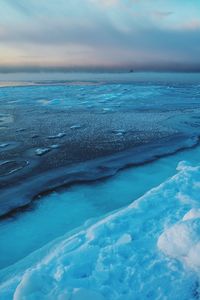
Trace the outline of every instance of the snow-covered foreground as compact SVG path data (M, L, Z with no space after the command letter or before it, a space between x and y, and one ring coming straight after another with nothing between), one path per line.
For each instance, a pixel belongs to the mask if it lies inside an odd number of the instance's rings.
M36 300L45 299L58 300L91 300L114 299L118 300L141 299L156 299L179 300L199 299L200 295L199 283L200 267L200 178L200 166L192 167L186 163L182 162L178 164L177 174L156 188L151 190L130 205L113 213L93 224L88 224L87 228L83 227L81 231L69 237L65 236L56 240L45 248L37 251L23 261L17 263L12 267L3 271L4 282L0 286L0 299L5 300ZM12 278L7 275L12 273L13 268Z

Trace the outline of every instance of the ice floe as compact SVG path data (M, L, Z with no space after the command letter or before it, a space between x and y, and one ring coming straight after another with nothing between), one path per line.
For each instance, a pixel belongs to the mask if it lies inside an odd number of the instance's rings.
M59 133L56 135L48 136L48 139L52 139L61 138L65 136L66 134L62 132L60 133Z
M35 150L35 154L39 156L41 156L49 152L50 151L52 150L49 148L38 148Z
M50 146L51 149L55 149L59 148L60 145L58 144L54 144Z
M0 143L0 148L5 148L9 146L9 143L2 143L1 145Z
M81 127L81 125L78 124L70 126L70 129L80 129Z

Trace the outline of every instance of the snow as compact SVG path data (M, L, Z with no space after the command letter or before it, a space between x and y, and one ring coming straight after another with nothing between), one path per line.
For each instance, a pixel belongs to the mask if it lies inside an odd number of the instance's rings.
M199 219L195 219L195 221L190 221L178 222L180 223L174 225L170 228L165 230L164 232L159 238L158 242L158 246L165 254L175 258L179 258L185 260L188 255L189 251L199 242L200 237L199 232L200 234L200 229L199 225L200 221Z
M0 287L2 300L59 299L87 300L92 299L100 300L105 299L127 300L132 299L158 299L183 300L194 299L198 292L198 284L200 272L200 259L198 254L200 250L199 184L200 180L200 166L192 167L183 162L178 168L177 174L126 207L108 215L95 223L82 228L71 236L63 236L52 243L34 253L23 261L16 263L14 267L15 275L12 274L12 268L4 271L4 282ZM181 201L180 195L192 201Z
M121 245L130 243L132 240L132 238L130 234L129 234L126 233L122 235L116 243L117 245Z
M91 300L105 300L105 298L100 294L96 292L89 290L81 288L76 290L75 290L71 299L74 300L80 300L84 299Z
M159 238L158 241L158 246L165 254L169 256L180 260L184 264L193 269L200 274L200 257L199 253L200 253L200 209L192 209L187 213L186 213L181 221L174 225L170 228L165 230Z
M197 218L200 218L200 209L196 209L194 208L192 209L185 214L183 218L183 221Z

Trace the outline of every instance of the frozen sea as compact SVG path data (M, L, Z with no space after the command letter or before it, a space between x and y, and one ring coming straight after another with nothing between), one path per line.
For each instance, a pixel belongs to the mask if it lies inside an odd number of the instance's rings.
M24 74L0 74L0 254L0 300L38 300L42 299L85 300L129 300L142 299L179 300L200 299L200 149L199 145L200 127L200 74L140 73L99 74L70 73L66 74Z

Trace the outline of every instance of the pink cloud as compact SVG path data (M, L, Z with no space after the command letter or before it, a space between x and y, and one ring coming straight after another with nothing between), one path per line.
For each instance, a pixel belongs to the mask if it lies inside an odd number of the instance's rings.
M185 22L182 26L182 29L187 29L185 30L189 29L187 30L193 30L200 29L200 20L195 20L197 19L193 20L192 20L186 23Z

